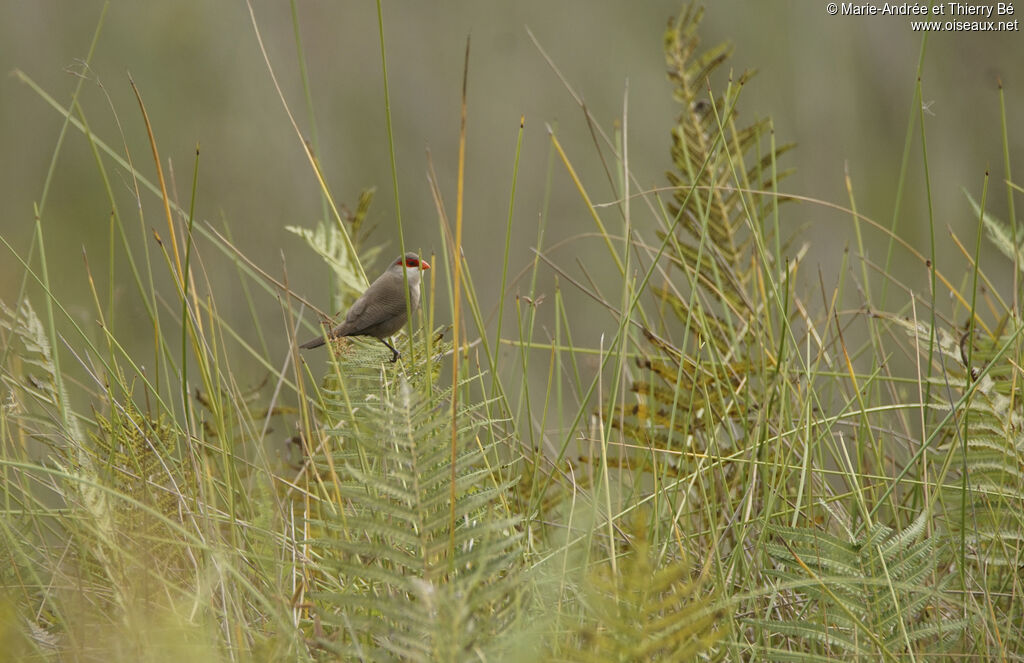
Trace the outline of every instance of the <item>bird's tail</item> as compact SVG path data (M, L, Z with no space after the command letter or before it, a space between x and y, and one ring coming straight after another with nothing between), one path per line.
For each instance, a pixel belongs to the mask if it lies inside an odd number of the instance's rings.
M302 349L311 349L316 348L322 346L325 342L324 338L321 336L310 340L298 346Z

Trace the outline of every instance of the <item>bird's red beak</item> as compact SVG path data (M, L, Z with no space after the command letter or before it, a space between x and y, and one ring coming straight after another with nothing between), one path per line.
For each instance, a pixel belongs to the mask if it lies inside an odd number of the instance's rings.
M429 263L427 261L420 259L419 263L420 265L420 269L423 270L430 269L431 267Z

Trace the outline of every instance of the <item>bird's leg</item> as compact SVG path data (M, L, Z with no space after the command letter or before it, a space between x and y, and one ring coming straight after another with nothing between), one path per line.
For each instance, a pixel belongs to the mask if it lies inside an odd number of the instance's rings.
M399 351L392 346L388 341L383 338L378 339L385 345L393 352L393 356L390 363L395 363L400 355Z

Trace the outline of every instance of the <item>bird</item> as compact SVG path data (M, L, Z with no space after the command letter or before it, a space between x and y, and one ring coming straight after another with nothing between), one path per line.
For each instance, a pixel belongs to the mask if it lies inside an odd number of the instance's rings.
M410 252L397 258L367 289L354 303L348 311L343 322L329 331L325 336L331 339L349 336L370 336L378 339L393 352L391 363L396 362L401 353L386 340L406 325L410 311L414 315L419 305L421 272L430 268L429 263L414 253ZM325 344L325 337L321 335L300 345L300 349L312 349ZM409 308L407 311L404 284L407 280L409 295Z

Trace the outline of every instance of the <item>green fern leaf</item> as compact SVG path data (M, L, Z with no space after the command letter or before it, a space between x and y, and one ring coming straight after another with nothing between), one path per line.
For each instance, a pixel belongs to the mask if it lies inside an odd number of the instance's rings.
M514 482L507 480L508 468L497 462L496 437L490 429L494 422L472 418L473 406L459 410L457 433L459 454L451 459L451 414L441 397L425 398L400 378L374 390L369 380L346 380L348 402L358 413L358 421L346 421L341 399L328 401L326 415L339 424L327 434L349 449L315 461L325 474L331 466L339 469L338 485L342 512L334 515L325 509L310 524L320 535L306 542L331 575L317 579L317 618L334 629L320 644L338 654L380 660L460 661L475 657L474 652L487 648L510 622L522 560L520 520L502 505Z
M929 515L926 511L900 532L876 523L858 538L846 539L814 529L773 526L768 528L773 540L766 545L767 554L779 564L765 574L778 580L795 599L773 619L750 619L746 623L764 630L773 641L773 647L762 652L767 660L791 660L819 649L824 657L864 660L892 660L908 654L918 656L941 652L966 629L966 621L950 619L953 604L944 594L948 580L937 568L939 539L935 536L922 540Z

